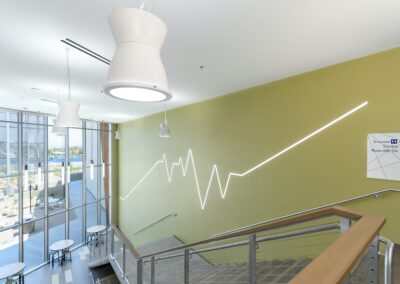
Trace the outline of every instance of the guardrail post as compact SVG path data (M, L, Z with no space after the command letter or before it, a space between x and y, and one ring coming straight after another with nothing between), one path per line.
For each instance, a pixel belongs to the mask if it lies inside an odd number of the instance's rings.
M340 232L343 234L348 231L348 230L351 226L351 219L347 218L343 218L345 217L341 218L340 225Z
M378 251L378 244L379 238L375 237L370 246L368 250L368 272L367 270L368 275L367 279L367 283L373 284L377 284L378 282L378 264L379 260Z
M123 252L122 267L123 277L125 280L126 274L126 246L124 242L123 244Z
M189 273L190 275L189 267L190 269L189 264L190 258L189 249L185 249L184 252L184 284L189 284Z
M248 262L249 268L249 284L255 284L256 282L256 253L257 245L256 238L256 234L250 234L249 237L249 258Z
M155 283L155 258L153 255L151 258L151 274L150 283L153 284Z
M111 249L110 247L112 257L114 257L114 241L115 239L114 234L114 230L115 229L111 228Z
M143 279L142 275L143 271L143 261L140 257L138 260L137 258L137 284L141 284L143 283Z

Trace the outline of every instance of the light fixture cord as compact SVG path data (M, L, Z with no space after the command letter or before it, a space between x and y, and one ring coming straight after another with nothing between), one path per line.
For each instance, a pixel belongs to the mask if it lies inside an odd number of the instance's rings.
M68 87L68 101L71 101L71 90L70 77L70 73L69 56L69 48L66 48L66 55L67 71Z

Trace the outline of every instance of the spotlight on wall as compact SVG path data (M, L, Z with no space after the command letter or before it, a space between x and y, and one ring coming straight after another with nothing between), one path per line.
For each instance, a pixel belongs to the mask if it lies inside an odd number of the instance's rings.
M164 122L162 123L160 123L160 129L159 136L163 138L169 138L171 135L169 127L167 120L167 115L165 110L164 115Z

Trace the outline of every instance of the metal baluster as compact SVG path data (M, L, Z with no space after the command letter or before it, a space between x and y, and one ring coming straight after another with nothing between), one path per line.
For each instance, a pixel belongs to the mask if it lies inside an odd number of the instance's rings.
M351 226L351 219L347 218L343 218L345 217L341 218L340 225L340 230L341 234L343 234L347 232Z
M142 275L143 271L142 272L143 268L143 261L140 257L137 261L137 284L141 284L143 283L143 279Z
M256 282L256 251L257 247L256 234L250 234L249 237L249 258L248 262L249 268L249 284L255 284Z
M155 258L153 255L151 258L151 276L150 283L153 284L155 283Z
M123 258L122 263L123 261L122 266L123 277L125 280L126 276L126 246L124 242L123 244Z
M345 234L349 229L351 226L351 219L343 217L342 217L340 221L340 230L341 234ZM352 282L352 275L351 272L345 280L344 280L343 284L351 284Z
M184 284L189 284L189 273L190 275L189 266L190 256L189 251L190 253L189 249L185 249L184 252Z
M379 238L375 237L370 246L368 250L368 272L367 270L368 275L368 279L367 283L374 284L378 284L378 260L379 262L378 255L378 242Z

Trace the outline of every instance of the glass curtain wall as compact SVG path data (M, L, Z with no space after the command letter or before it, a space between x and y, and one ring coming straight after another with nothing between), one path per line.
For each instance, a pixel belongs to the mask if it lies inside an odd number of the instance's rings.
M0 266L19 261L24 262L28 271L48 261L48 247L54 242L65 239L73 239L76 247L85 242L87 228L97 224L109 224L111 217L111 142L111 125L90 121L82 121L82 128L69 129L65 137L53 133L52 118L42 114L29 113L0 109Z

